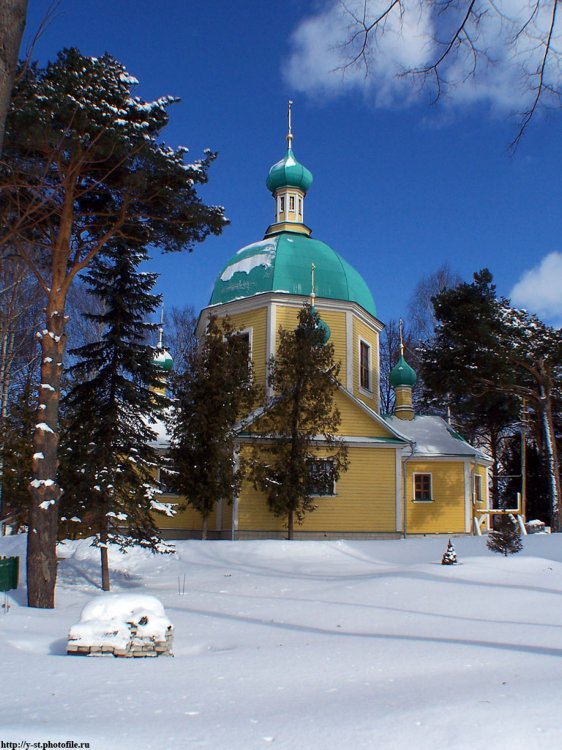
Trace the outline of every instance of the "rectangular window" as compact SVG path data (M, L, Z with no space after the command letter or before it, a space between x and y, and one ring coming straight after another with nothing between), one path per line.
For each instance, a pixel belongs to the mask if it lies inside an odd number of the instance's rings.
M285 211L285 199L284 197L280 197L280 211L281 213Z
M432 500L431 474L414 474L414 501L419 502L431 502Z
M307 460L308 480L307 490L310 495L319 496L334 496L335 494L334 463L332 459L321 459L315 458Z
M299 211L298 210L299 216L302 216L302 199L299 197L298 201Z
M360 343L360 387L371 392L371 347L365 342L361 340Z
M244 353L244 360L246 363L248 373L249 375L251 363L252 343L251 330L242 330L234 334L234 339L233 344L236 344L236 349L233 351L239 352L238 346L240 346ZM246 373L242 373L241 377L246 377Z
M293 212L295 211L295 198L294 196L290 196L289 201L289 210Z
M161 467L159 467L157 471L157 480L159 484L159 488L163 494L169 495L173 494L177 494L176 490L174 487L174 472L168 469Z
M479 474L473 474L473 484L474 502L479 503L483 503L482 482L482 476Z

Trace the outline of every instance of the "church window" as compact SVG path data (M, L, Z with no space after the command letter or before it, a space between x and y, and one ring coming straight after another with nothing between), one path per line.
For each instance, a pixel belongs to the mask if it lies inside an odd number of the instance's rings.
M482 481L482 476L479 474L473 474L473 492L474 502L481 503L483 502Z
M334 463L332 459L328 458L323 459L317 458L312 458L307 460L307 469L308 473L307 484L307 490L310 495L317 496L331 496L335 495Z
M361 339L360 344L360 387L367 391L371 391L371 346Z
M432 478L431 474L420 473L416 473L413 475L414 485L414 502L432 502Z
M285 210L285 200L284 196L281 196L280 199L280 211L282 214Z
M295 211L295 198L294 196L290 196L289 203L289 210L293 212Z
M302 198L299 198L298 201L298 209L299 216L302 216Z

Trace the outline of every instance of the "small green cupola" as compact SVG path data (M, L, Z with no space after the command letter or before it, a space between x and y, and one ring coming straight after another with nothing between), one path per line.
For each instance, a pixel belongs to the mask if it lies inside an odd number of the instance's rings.
M404 386L413 387L417 380L417 375L414 369L406 361L402 353L397 363L391 371L390 376L390 382L393 387L399 387Z
M403 330L403 324L401 319L399 325L400 339L400 356L398 361L390 373L390 383L394 389L395 393L395 413L396 417L406 420L412 420L415 415L412 396L412 389L418 379L415 371L407 362L404 357Z
M275 203L275 222L267 228L265 237L269 237L283 231L291 231L309 236L312 232L304 223L304 202L306 194L313 181L312 173L304 166L298 162L292 149L293 136L291 115L293 102L289 100L288 107L288 132L287 136L288 148L286 156L271 167L266 182L267 187L274 197Z

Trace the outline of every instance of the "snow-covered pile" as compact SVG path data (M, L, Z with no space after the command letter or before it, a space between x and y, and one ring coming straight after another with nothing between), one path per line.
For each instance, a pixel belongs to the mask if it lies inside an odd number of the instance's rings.
M173 626L165 614L164 607L155 596L136 594L106 594L95 598L84 607L81 615L80 622L71 627L68 640L67 654L89 655L112 654L119 657L152 657L162 655L172 655Z

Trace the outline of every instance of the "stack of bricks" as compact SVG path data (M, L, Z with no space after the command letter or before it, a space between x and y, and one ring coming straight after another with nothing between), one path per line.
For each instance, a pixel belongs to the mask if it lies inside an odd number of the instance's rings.
M127 623L130 631L130 638L125 647L121 647L108 644L102 645L91 645L69 640L67 646L67 655L100 656L111 655L122 658L138 658L164 656L173 656L172 648L173 644L173 627L168 627L164 640L159 640L152 636L148 637L139 635L137 623ZM144 624L141 619L140 625Z

